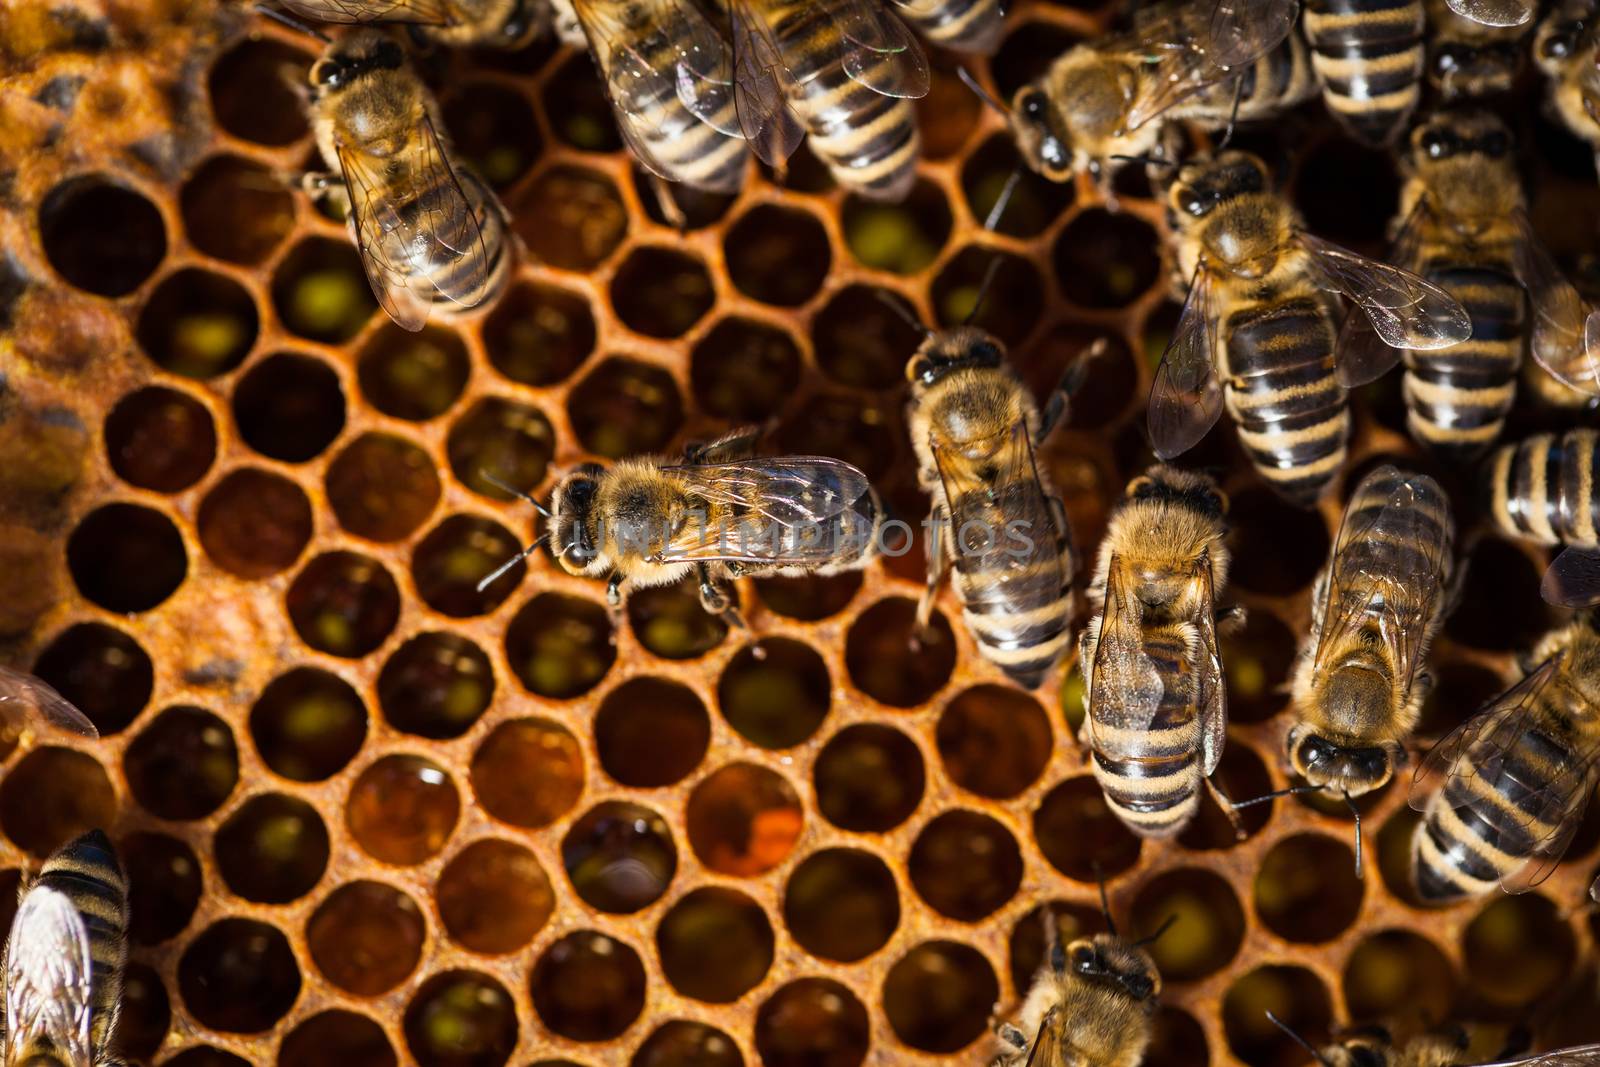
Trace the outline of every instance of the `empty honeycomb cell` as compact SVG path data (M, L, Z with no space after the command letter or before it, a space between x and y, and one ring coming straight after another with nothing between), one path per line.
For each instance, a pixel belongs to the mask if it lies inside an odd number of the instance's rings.
M806 740L820 727L829 710L831 685L825 662L808 644L782 638L768 638L743 647L727 664L718 682L718 702L723 715L739 734L760 747L774 749L790 747Z
M742 877L757 876L785 861L804 827L800 801L788 780L772 770L749 763L734 763L716 770L695 787L687 803L686 820L689 843L702 864L719 873Z
M239 780L238 754L232 733L224 721L205 709L189 706L168 707L138 733L124 754L124 771L131 791L143 809L168 820L191 820L201 818L217 809L229 796Z
M1363 883L1355 877L1353 852L1348 844L1320 834L1301 834L1279 842L1264 857L1254 883L1254 901L1257 914L1269 929L1292 942L1323 942L1337 936L1355 920L1363 897Z
M1274 788L1265 764L1253 748L1237 743L1226 744L1212 780L1224 797L1239 802L1263 796ZM1199 807L1193 820L1177 839L1184 847L1198 851L1228 849L1239 843L1230 815L1202 789ZM1234 813L1246 836L1253 836L1266 826L1270 818L1272 807L1270 802L1241 809Z
M309 133L302 100L295 89L304 83L313 58L305 51L269 38L247 39L218 57L209 75L210 107L218 125L233 136L255 143L274 146L289 145Z
M363 880L345 884L332 891L317 907L306 923L305 942L309 955L322 975L335 986L360 997L378 996L401 984L413 971L420 960L426 934L424 918L410 895L383 883Z
M1122 419L1133 401L1138 381L1138 372L1132 354L1123 338L1092 327L1062 325L1054 328L1039 341L1029 347L1025 357L1012 363L1037 398L1048 398L1067 370L1086 356L1093 345L1103 341L1105 349L1081 368L1083 379L1072 394L1066 425L1079 429L1107 426Z
M460 812L460 797L448 773L433 761L418 755L396 754L383 757L367 767L353 784L345 810L347 826L357 843L370 855L384 863L413 866L440 852L455 826Z
M136 327L137 340L148 358L167 371L197 379L208 379L235 369L251 349L259 332L259 316L253 297L240 283L227 276L199 268L185 268L165 276L142 305Z
M1058 784L1043 798L1033 817L1034 837L1046 860L1064 874L1079 881L1092 883L1100 877L1109 878L1133 866L1139 858L1141 843L1122 823L1106 804L1098 784L1091 775L1085 774Z
M798 864L787 880L783 897L784 923L794 940L810 954L825 960L848 963L859 961L883 948L900 923L901 911L896 882L886 863L868 851L846 848L832 848L813 853Z
M966 923L983 919L1009 900L1019 887L1023 871L1023 862L1015 839L1002 824L990 816L974 811L956 809L944 812L924 826L910 850L907 868L912 885L921 897L940 914Z
M1062 231L1056 241L1053 254L1058 284L1067 300L1082 308L1103 309L1126 307L1152 288L1161 273L1160 243L1150 225L1131 215L1091 208L1076 216Z
M217 441L213 419L202 404L180 391L156 385L125 395L106 417L104 431L108 460L119 477L132 485L170 494L196 483L215 459Z
M557 166L543 172L517 201L510 205L514 229L536 260L556 268L575 271L592 271L615 251L628 231L629 217L616 187L602 174L577 166Z
M1420 737L1441 738L1481 709L1494 697L1506 688L1506 682L1497 671L1470 664L1443 663L1430 668L1436 682L1424 702L1415 733Z
M1444 1025L1450 1017L1456 994L1457 983L1452 965L1442 951L1427 938L1408 930L1392 929L1369 934L1354 948L1344 967L1342 983L1349 1015L1353 1022L1388 1022L1397 1018L1424 1031Z
M199 1045L187 1049L165 1061L162 1067L251 1067L249 1061L241 1057L209 1045Z
M280 1067L395 1067L397 1059L382 1027L368 1016L347 1010L333 1009L320 1012L299 1023L281 1041L276 1062Z
M857 618L846 638L845 660L852 683L870 696L893 707L910 708L922 705L943 687L953 671L956 655L954 637L940 610L933 611L928 633L919 635L916 623L916 602L906 597L890 597L876 603Z
M559 62L543 87L544 110L558 138L573 147L592 152L607 153L621 149L622 142L606 92L588 55L580 49Z
M275 268L271 285L272 302L283 325L296 335L330 344L342 344L359 332L378 307L369 285L359 254L349 239L314 237L298 242Z
M694 188L685 184L658 182L642 165L631 168L631 173L637 198L647 217L657 224L684 231L703 229L721 220L736 201L738 194L722 194ZM669 219L667 212L675 209L678 215ZM663 205L663 197L670 198L671 205Z
M219 872L231 892L248 901L270 904L288 903L304 895L321 879L330 855L329 837L319 813L302 799L276 793L267 793L251 797L228 817L216 833L212 847Z
M533 968L530 981L533 1005L545 1027L571 1040L591 1042L606 1041L621 1035L639 1016L645 1004L646 976L639 956L631 946L599 932L580 930L565 937L548 947Z
M64 630L51 641L34 661L33 672L85 713L103 737L118 733L129 725L148 702L153 691L154 669L150 657L135 639L113 626L97 622L80 622Z
M154 205L143 195L105 175L87 175L68 180L50 190L40 203L38 225L44 252L55 272L71 285L99 296L120 297L131 293L155 272L165 255L167 243L162 217Z
M960 79L956 72L935 57L928 95L913 101L917 111L917 123L922 145L922 155L929 159L943 159L956 154L964 147L983 111L983 103Z
M842 210L842 226L846 243L855 259L867 267L913 276L928 267L937 257L950 237L952 222L949 206L941 189L933 183L924 180L918 182L900 203L889 203L852 194L846 197Z
M740 292L763 303L784 307L798 307L819 291L830 270L832 255L826 231L811 212L763 204L741 215L726 232L722 243L729 279Z
M432 513L441 493L438 475L429 456L413 442L391 435L368 432L347 445L327 468L326 479L327 499L340 523L348 532L378 542L399 541L411 535Z
M356 552L338 551L322 554L309 562L291 584L286 596L287 613L300 638L313 649L346 658L359 658L377 649L398 622L400 605L398 588L389 572L377 561Z
M955 941L938 940L921 943L894 964L885 977L882 993L884 1011L897 1037L912 1048L933 1053L953 1053L971 1044L984 1034L994 1005L998 1001L999 987L992 968L981 952Z
M961 692L947 705L940 716L936 732L938 750L946 771L958 786L981 796L1003 800L1018 795L1038 778L1048 762L1053 746L1049 720L1037 700L1013 688L995 685L979 685Z
M972 325L986 330L1008 345L1020 344L1038 324L1044 305L1044 288L1036 267L1023 258L982 246L969 245L947 262L932 283L930 294L938 326ZM981 293L984 281L994 271L987 295Z
M1445 634L1468 647L1506 651L1530 649L1555 621L1555 615L1539 596L1541 574L1529 558L1509 543L1490 537L1482 538L1464 562L1465 572L1457 606L1445 623Z
M1162 924L1175 917L1175 922L1146 947L1165 980L1184 981L1202 978L1227 966L1239 952L1246 928L1246 917L1232 887L1222 877L1205 868L1191 867L1168 871L1145 883L1139 890L1130 910L1131 935L1142 938L1157 933Z
M1000 99L1008 103L1019 87L1040 77L1061 54L1082 40L1084 35L1051 20L1008 20L1004 40L987 64Z
M695 345L690 356L690 380L694 398L705 412L739 423L759 422L774 415L793 394L800 378L801 354L792 337L786 331L751 320L736 317L719 320Z
M407 1048L420 1067L499 1067L506 1063L517 1041L517 1021L514 1003L505 988L492 977L473 970L450 970L436 973L422 983L407 1005L401 1022Z
M568 396L568 413L573 429L584 448L605 457L616 459L664 448L681 426L683 420L682 403L671 375L661 369L626 358L614 357L606 359L583 379Z
M760 905L740 891L711 885L693 891L678 899L660 920L656 930L656 941L664 975L677 992L698 1000L720 1004L732 1003L759 984L771 966L774 958L774 935L766 914Z
M117 851L129 882L130 921L127 929L134 944L156 944L175 936L187 926L199 902L202 890L200 863L188 844L173 837L158 832L139 832L124 836L117 843Z
M648 677L633 678L611 691L602 702L593 724L593 740L602 769L620 784L637 788L655 788L673 784L688 775L703 760L710 741L710 720L703 705L691 689L674 682Z
M292 1006L301 988L301 976L286 936L274 926L250 919L228 917L213 923L187 946L177 965L178 984L185 1006L194 1018L215 1031L257 1033L270 1029Z
M1282 621L1264 610L1248 613L1243 625L1226 628L1218 636L1220 654L1225 667L1229 719L1239 722L1261 722L1282 711L1287 702L1287 684L1298 649L1298 639ZM1243 795L1229 793L1236 800L1248 799Z
M1578 954L1571 929L1556 905L1540 894L1531 893L1514 896L1490 896L1462 934L1461 947L1472 1001L1494 1015L1516 1019L1520 1012L1554 994L1571 973Z
M666 248L642 247L633 250L617 270L610 287L611 302L620 320L633 330L651 337L676 338L683 334L711 309L714 299L712 284L704 264L697 259Z
M482 324L483 343L492 366L509 380L532 386L549 386L568 377L584 360L595 347L596 326L587 300L580 294L556 286L524 281L513 286L497 302Z
M916 808L924 791L926 774L921 752L913 741L897 729L880 724L864 723L846 727L831 737L818 756L813 771L817 808L829 822L846 830L868 833L883 833L902 823Z
M419 595L430 607L444 615L463 618L486 614L496 608L512 593L526 575L526 564L518 562L479 591L478 584L522 550L518 538L498 522L478 516L458 514L446 517L417 543L412 556L411 573Z
M415 333L388 321L364 344L357 361L357 375L362 395L371 406L384 414L411 421L426 421L444 413L458 400L469 378L470 364L463 342L453 330L431 325Z
M206 160L191 174L179 193L184 229L191 243L202 253L231 262L248 265L260 263L289 235L295 224L295 204L287 183L266 167L238 156L222 155Z
M702 1023L685 1020L671 1020L657 1027L642 1044L629 1062L629 1067L744 1067L742 1057L734 1041L720 1030Z
M68 538L66 549L68 568L80 593L90 601L112 612L127 613L148 611L165 601L185 579L188 563L181 537L169 517L153 509L128 503L110 503L97 508L82 519Z
M479 494L497 500L513 500L513 495L491 483L491 477L524 493L530 493L544 478L555 449L554 432L545 416L537 408L490 396L476 402L451 427L446 448L448 459L457 480Z
M461 736L488 707L494 691L493 673L487 656L468 639L445 632L431 632L412 637L386 661L378 679L379 702L388 723L405 733L438 740Z
M821 393L812 397L778 429L778 443L789 452L833 457L854 465L876 483L888 474L902 432L897 425L899 413L891 413L883 400L840 393Z
M583 598L543 592L523 605L506 629L505 649L512 670L527 689L540 695L555 698L572 698L593 688L606 674L616 657L609 613L600 604Z
M250 448L270 458L293 463L305 462L321 454L337 437L345 425L345 399L338 375L319 359L290 353L279 353L256 362L246 371L232 392L234 420L240 437Z
M548 877L534 854L522 845L498 839L483 839L468 845L445 864L433 891L445 931L451 939L471 951L491 955L516 952L529 943L552 917L556 899Z
M543 148L532 107L520 92L494 83L480 82L452 86L450 96L443 108L443 116L456 157L467 164L496 190L504 190L525 174Z
M298 485L279 474L245 467L229 473L209 489L199 506L197 527L201 543L209 558L225 571L250 580L268 577L292 566L309 541L314 527L310 502Z
M994 228L995 232L1021 238L1037 237L1074 202L1074 184L1052 182L1027 168L1017 152L1014 139L1008 131L993 135L968 157L962 169L961 186L973 218L982 224L988 219L1005 187L1015 172L1022 175Z
M832 379L847 386L875 389L889 389L904 380L908 362L923 338L901 314L885 304L885 299L900 304L908 315L915 313L900 296L885 290L855 284L834 294L818 314L812 325L813 346L819 367Z
M667 822L654 811L639 805L618 801L606 801L590 809L572 824L562 841L562 862L577 894L586 902L602 912L621 914L636 912L659 899L669 886L677 868L677 852Z
M755 579L753 584L762 603L775 614L801 621L816 622L844 611L862 585L861 572L847 571L838 574L825 576L814 575L762 578Z
M1222 1001L1223 1025L1230 1051L1250 1067L1294 1067L1310 1059L1299 1044L1265 1016L1268 1010L1303 1039L1318 1047L1329 1039L1332 1011L1327 990L1313 972L1296 965L1262 965L1237 978L1229 987Z
M470 776L476 799L488 813L508 824L531 829L548 825L570 810L582 792L584 780L583 752L577 739L566 727L546 719L526 718L502 722L485 738L472 758Z
M1294 507L1267 489L1252 487L1232 496L1229 514L1233 560L1229 582L1252 592L1284 597L1307 587L1326 562L1330 543L1327 529L1317 512Z
M728 625L721 617L708 613L701 605L696 587L691 581L682 581L674 584L638 590L628 596L626 608L630 626L642 645L653 654L669 659L682 660L698 658L720 644L727 634Z
M1355 246L1366 254L1381 255L1387 250L1387 225L1399 208L1399 183L1391 151L1366 147L1345 136L1328 137L1299 155L1295 165L1294 204L1303 214L1307 230L1329 240Z
M147 1061L152 1060L171 1026L171 1005L165 986L157 973L148 964L130 960L124 969L121 1004L116 1031L116 1048L123 1055Z
M257 751L272 772L297 781L320 781L332 776L349 763L359 751L367 733L367 713L361 698L350 684L338 676L318 668L296 667L272 680L257 699L250 713L249 728Z
M1204 1030L1191 1014L1169 1005L1164 1005L1157 1010L1150 1042L1143 1061L1150 1067L1206 1067L1210 1059L1207 1040Z
M1046 923L1054 927L1054 939L1064 947L1076 940L1106 931L1105 917L1097 908L1059 901L1054 901L1034 908L1016 921L1008 941L1010 970L1013 986L1020 994L1026 991L1046 959ZM1044 913L1045 908L1050 912L1047 920Z
M1421 814L1401 804L1381 827L1376 836L1377 845L1376 854L1377 865L1386 890L1395 897L1415 907L1422 907L1426 904L1417 893L1411 879L1411 846L1415 830L1421 819Z
M758 1008L755 1023L755 1045L764 1067L856 1067L863 1062L869 1045L870 1033L867 1010L847 987L829 978L803 977L783 985Z

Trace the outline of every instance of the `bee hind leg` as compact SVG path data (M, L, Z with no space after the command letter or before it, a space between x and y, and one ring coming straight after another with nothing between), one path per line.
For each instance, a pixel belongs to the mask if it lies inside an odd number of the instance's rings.
M1232 801L1215 783L1209 775L1202 779L1213 800L1226 816L1231 824L1236 840L1243 841L1247 836L1237 811Z
M1082 388L1087 379L1089 370L1093 362L1103 357L1108 350L1108 341L1103 337L1096 340L1081 357L1074 360L1065 370L1050 394L1039 422L1038 430L1033 439L1034 446L1039 447L1057 427L1067 411L1070 398Z
M1241 604L1234 604L1226 607L1217 612L1214 619L1214 628L1219 633L1232 633L1241 629L1246 625L1248 617L1247 608Z
M728 581L713 576L708 565L703 562L697 565L698 591L702 608L709 614L722 617L731 629L746 629L745 624L738 609L734 591Z
M948 521L942 508L936 508L931 517L929 535L926 544L927 582L918 606L912 640L913 645L918 645L929 636L930 625L935 599L947 573L949 562L949 554L946 549L948 534Z

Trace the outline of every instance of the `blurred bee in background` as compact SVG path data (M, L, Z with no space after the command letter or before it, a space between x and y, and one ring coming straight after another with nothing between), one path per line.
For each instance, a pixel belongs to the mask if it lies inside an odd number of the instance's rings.
M1500 95L1510 92L1526 61L1525 29L1521 27L1493 27L1457 14L1445 0L1426 0L1427 36L1427 80L1445 103Z
M1390 143L1407 123L1419 100L1424 63L1424 13L1422 0L1307 0L1302 27L1313 52L1311 60L1322 85L1324 101L1334 119L1357 139L1376 147Z
M893 0L903 19L932 43L959 52L988 55L998 47L1004 26L1004 6L1001 0Z
M420 40L450 47L485 46L517 50L542 34L550 26L551 14L547 0L276 0L284 8L300 17L338 24L394 23L407 25Z
M559 565L570 574L608 579L607 598L613 610L621 610L625 586L642 588L670 584L694 573L704 609L742 627L730 578L809 573L827 575L863 567L879 552L885 515L881 501L862 470L841 461L817 456L755 457L759 429L747 428L687 450L681 464L655 457L637 457L618 462L608 470L594 463L580 465L557 484L548 509L520 493L546 520L546 533L479 583L480 591L548 541Z
M1369 320L1386 346L1432 350L1458 343L1470 334L1471 322L1455 299L1412 273L1362 257L1302 231L1296 210L1272 188L1266 166L1255 156L1230 150L1179 166L1167 191L1169 224L1177 236L1176 277L1189 283L1183 310L1155 377L1147 413L1151 444L1158 457L1169 460L1194 446L1218 420L1225 404L1235 420L1242 445L1264 480L1286 500L1308 507L1331 485L1345 458L1350 425L1345 392L1335 373L1336 337L1329 290L1345 294ZM1359 366L1341 369L1359 378ZM1342 364L1351 354L1338 352Z
M1600 603L1600 499L1596 486L1596 461L1600 432L1577 428L1562 435L1540 434L1497 448L1484 466L1485 497L1494 527L1507 536L1547 546L1567 545L1554 559L1543 578L1541 593L1548 602L1569 606L1584 606Z
M839 184L865 198L900 200L912 189L920 144L914 109L908 100L927 95L930 76L926 58L914 35L877 0L728 0L735 71L735 100L740 127L758 157L779 171L808 132L812 150L826 164Z
M94 724L76 707L43 681L31 675L0 666L0 730L13 739L31 737L41 723L64 732L92 739L99 736Z
M1427 1034L1414 1037L1403 1044L1396 1044L1385 1029L1365 1026L1360 1031L1319 1049L1313 1046L1269 1010L1266 1017L1304 1048L1321 1067L1461 1067L1472 1062L1464 1035ZM1485 1067L1591 1067L1600 1062L1600 1045L1583 1045L1481 1065Z
M81 1067L122 1064L114 1048L126 959L129 910L127 882L113 847L99 830L84 834L50 856L36 879L23 891L6 946L4 982L4 1063L18 1065Z
M1600 153L1600 69L1597 65L1596 0L1557 0L1539 24L1534 36L1533 52L1536 63L1549 79L1547 90L1553 111L1573 134Z
M1080 640L1079 661L1084 677L1086 715L1082 732L1093 753L1093 770L1111 810L1141 837L1164 838L1180 833L1198 811L1200 787L1216 769L1226 741L1226 689L1216 634L1215 603L1226 585L1230 556L1225 543L1227 499L1208 476L1158 465L1132 481L1112 515L1088 594L1093 614ZM1231 805L1218 801L1231 816Z

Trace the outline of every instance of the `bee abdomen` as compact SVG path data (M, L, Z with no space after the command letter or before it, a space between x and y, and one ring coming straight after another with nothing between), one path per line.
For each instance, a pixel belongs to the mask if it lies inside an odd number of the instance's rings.
M1408 410L1408 425L1414 438L1436 449L1467 454L1487 446L1498 436L1515 396L1515 380L1522 361L1523 335L1522 291L1507 275L1490 268L1452 268L1429 271L1426 277L1446 290L1464 306L1472 321L1472 337L1445 350L1407 353L1404 392Z
M676 92L664 91L650 98L639 97L629 101L630 109L651 115L651 122L636 122L625 114L619 114L618 122L632 122L632 128L670 179L707 191L728 194L737 192L742 186L748 152L746 141L721 131L737 127L736 107L731 92L716 113L720 128L702 120L681 101ZM679 42L649 26L645 30L647 43L656 46L643 62L657 69L672 69L678 61Z
M1035 689L1070 644L1070 598L1068 594L1068 563L1064 556L1036 561L1027 572L999 574L1000 567L977 566L962 568L958 562L954 582L964 606L964 619L985 657L998 666L1018 684Z
M1507 535L1546 545L1563 543L1591 549L1600 543L1600 501L1597 497L1594 481L1600 434L1592 430L1573 430L1561 436L1542 434L1496 449L1486 466L1488 508L1497 527Z
M1307 49L1298 34L1291 34L1278 47L1259 58L1235 80L1231 78L1206 88L1173 109L1172 114L1208 125L1222 126L1231 118L1236 92L1239 100L1238 116L1242 122L1266 118L1295 106L1314 95L1318 87Z
M1314 51L1313 63L1323 85L1325 101L1331 113L1355 136L1374 145L1386 144L1399 132L1418 102L1424 62L1423 38L1424 16L1421 0L1308 0L1304 15L1304 29Z
M1000 0L894 0L903 18L928 39L944 47L959 51L982 53L991 52L997 44L1004 24L1004 14Z
M122 973L126 961L129 912L127 881L115 852L105 834L97 830L85 834L66 845L46 862L36 883L63 893L82 916L89 937L92 965L91 1030L94 1046L102 1048L111 1033L120 1000Z
M464 254L433 265L420 267L435 287L431 294L433 312L446 319L493 300L507 284L511 269L504 219L492 194L473 172L458 169L457 179L478 221L482 244L478 246L475 234L465 218L458 219L452 228L440 225L431 227L443 247L466 250ZM447 218L450 213L443 205L452 192L441 183L429 189L401 209L401 215L414 218L431 212ZM481 255L484 276L459 302L444 293L460 293L477 269Z

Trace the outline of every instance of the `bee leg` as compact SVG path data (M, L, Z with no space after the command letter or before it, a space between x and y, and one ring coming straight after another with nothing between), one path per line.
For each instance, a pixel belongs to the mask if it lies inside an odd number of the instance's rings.
M1050 395L1040 419L1038 430L1033 439L1034 446L1039 448L1056 428L1067 411L1070 398L1080 390L1087 379L1092 362L1102 357L1108 349L1107 340L1103 337L1096 340L1082 356L1072 362L1064 371Z
M1220 152L1228 147L1234 135L1238 116L1242 100L1244 84L1244 77L1242 73L1234 78L1235 89L1229 118L1223 136L1213 151Z
M1219 633L1232 632L1242 628L1246 624L1248 616L1247 608L1241 604L1234 604L1222 609L1214 617L1214 628Z
M684 458L686 463L692 465L725 463L748 459L754 455L757 443L766 430L764 426L745 426L709 442L691 444L685 447Z
M1243 841L1247 836L1233 803L1214 782L1209 775L1202 779L1213 800L1228 818L1232 826L1237 841Z
M949 523L942 507L934 509L930 517L930 530L926 545L927 573L927 583L917 610L914 642L919 642L928 635L935 598L948 570L949 556L947 549L949 533L948 529Z
M1002 1023L997 1031L997 1036L1004 1042L1019 1050L1027 1050L1027 1035L1017 1027L1009 1023Z
M624 575L618 571L614 571L609 577L607 582L606 597L607 603L614 617L620 616L623 605L622 587L625 580Z
M673 195L670 183L658 174L650 173L651 183L663 217L680 235L686 233L688 226L687 217Z
M713 576L707 563L701 562L696 565L700 601L703 609L709 614L722 617L732 630L746 628L738 609L732 588L728 583Z

